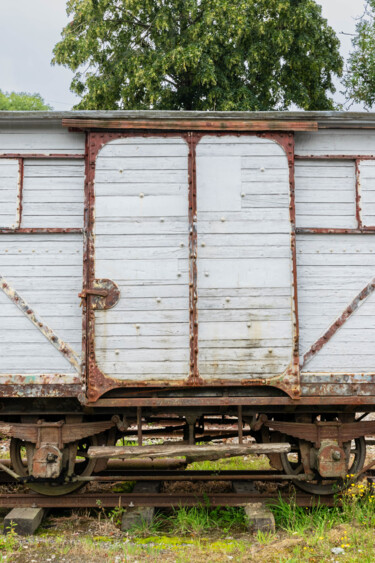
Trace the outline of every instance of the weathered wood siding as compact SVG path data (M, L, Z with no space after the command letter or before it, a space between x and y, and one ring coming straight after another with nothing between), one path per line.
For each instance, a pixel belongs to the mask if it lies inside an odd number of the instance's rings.
M182 138L124 138L110 142L102 148L97 159L95 188L96 208L95 231L95 270L97 278L109 278L119 285L121 294L119 303L112 310L96 312L96 350L98 366L108 375L115 378L141 381L186 379L189 374L189 317L188 164L188 145Z
M0 159L0 228L14 228L18 225L17 216L17 211L19 187L20 173L19 161L15 159Z
M298 291L301 365L304 355L336 321L359 293L375 278L375 234L297 234ZM361 226L356 217L356 179L355 160L362 156L375 157L375 135L372 131L340 130L326 130L312 134L296 133L296 154L302 158L296 161L296 224L300 228L356 229ZM309 373L345 373L375 373L375 325L373 321L375 310L375 298L373 294L360 303L359 307L328 341L303 367L304 381L309 382ZM364 227L375 227L375 166L372 160L358 160L358 177L359 219ZM307 156L334 157L328 159L308 160ZM354 157L348 160L339 156Z
M356 228L355 183L355 165L354 161L336 160L297 160L295 164L296 210L296 226L306 228Z
M12 235L0 235L0 273L38 315L60 338L72 346L78 355L81 355L82 339L82 318L78 295L82 287L82 236L75 234L44 235L34 234L16 234ZM33 374L74 373L74 368L52 345L43 335L4 293L0 290L0 374Z
M287 158L282 148L274 142L253 136L231 137L204 136L197 146L197 197L198 271L199 371L202 379L249 379L281 374L292 361L292 331L291 286L292 272L289 206L289 175Z
M302 356L342 313L355 297L375 276L375 248L373 235L331 235L299 235L297 241L298 287L300 328L300 351ZM375 371L375 326L374 322L375 306L374 295L363 301L357 312L352 315L314 358L306 364L305 371L345 371L350 373Z
M370 227L375 227L375 161L370 160L366 161L361 161L359 165L359 177L360 189L359 187L360 196L361 214L363 226Z
M73 350L79 359L82 348L82 311L79 306L78 294L82 288L82 268L83 234L53 233L38 234L22 233L7 234L0 234L0 275L29 306L39 319ZM60 228L83 227L84 171L84 160L60 160L24 158L23 208L21 225L17 224L19 161L15 158L0 159L0 227L7 228ZM43 375L52 375L54 383L72 383L80 380L78 370L65 358L4 292L0 290L0 382L43 383ZM40 155L51 154L84 154L84 135L70 133L55 126L19 126L2 126L0 130L0 154Z
M0 124L0 154L13 154L17 153L28 154L85 154L85 135L82 133L72 133L62 127L47 123L38 125L25 123L23 125L19 124Z

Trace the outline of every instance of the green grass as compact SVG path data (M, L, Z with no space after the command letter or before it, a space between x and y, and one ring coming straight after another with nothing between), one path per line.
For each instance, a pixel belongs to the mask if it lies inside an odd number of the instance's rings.
M209 461L195 462L187 466L187 470L210 470L214 471L223 470L266 470L270 468L269 459L265 456L252 456L248 456L228 458L215 461Z

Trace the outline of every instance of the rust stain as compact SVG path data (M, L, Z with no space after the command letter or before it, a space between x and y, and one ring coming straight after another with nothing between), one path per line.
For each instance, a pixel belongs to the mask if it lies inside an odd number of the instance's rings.
M52 329L50 328L42 321L28 304L5 279L4 277L0 276L0 288L7 296L30 321L51 343L69 362L73 366L77 373L81 373L80 361L73 349L56 335Z

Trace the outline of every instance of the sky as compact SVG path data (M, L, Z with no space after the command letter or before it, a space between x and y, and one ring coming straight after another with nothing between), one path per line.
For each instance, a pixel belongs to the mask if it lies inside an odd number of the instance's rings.
M56 110L69 110L79 100L69 89L73 73L68 69L58 66L51 66L52 51L55 44L59 41L61 32L68 20L65 10L67 0L0 0L0 90L5 91L23 91L31 93L38 92ZM365 0L317 0L322 6L323 14L339 36L342 45L341 50L343 56L347 57L351 47L351 37L340 33L353 34L355 30L355 18L362 14ZM336 102L343 102L344 98L340 93L340 84L335 95ZM361 106L356 105L350 108L360 110Z

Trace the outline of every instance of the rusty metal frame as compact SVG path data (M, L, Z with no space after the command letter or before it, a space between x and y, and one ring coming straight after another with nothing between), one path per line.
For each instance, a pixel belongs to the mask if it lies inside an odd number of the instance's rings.
M83 291L87 293L94 284L95 276L95 246L94 233L95 211L95 195L94 191L96 160L100 150L104 145L112 140L127 137L175 137L182 138L188 143L189 244L189 302L190 372L186 381L172 381L168 380L145 382L109 378L101 371L96 362L95 345L95 312L91 306L91 298L89 293L83 305L83 371L86 375L87 397L80 393L79 400L83 403L94 405L107 392L114 389L131 387L148 388L160 386L164 388L178 388L196 386L206 387L233 386L266 386L278 388L295 399L300 397L298 338L297 270L296 261L294 170L294 135L290 132L266 132L256 133L246 130L216 130L210 130L190 131L158 130L154 125L153 129L145 131L130 129L114 131L102 131L88 130L86 134L86 147L85 218L84 228L85 232ZM197 234L196 225L197 213L196 196L196 145L204 135L250 135L269 139L280 144L288 159L290 195L291 251L293 285L292 289L293 357L290 365L283 374L269 378L233 380L221 379L211 379L208 383L199 377L198 362L197 273Z
M85 160L85 154L51 153L52 154L36 153L28 154L23 152L21 153L4 153L0 154L0 159L18 160L19 166L18 189L16 203L16 222L14 227L6 228L0 228L0 234L16 234L20 233L24 234L69 233L83 233L83 228L40 228L36 227L28 228L22 228L23 195L24 183L24 161L29 159L32 160L47 160L52 159L69 160L71 159L76 160L78 159Z
M375 232L375 226L364 226L362 220L361 194L360 171L360 165L361 161L375 161L375 156L369 155L362 155L358 154L352 155L341 154L337 155L331 154L326 154L324 155L295 155L295 160L319 161L336 160L352 161L355 166L355 213L357 224L357 228L302 228L300 227L296 229L297 234L370 234Z

